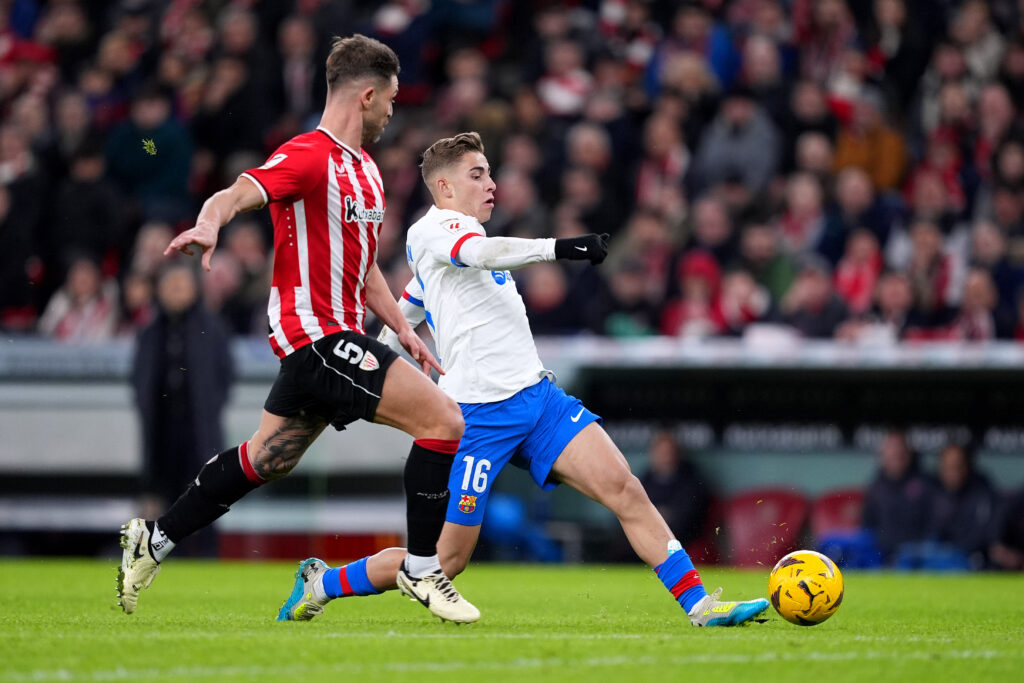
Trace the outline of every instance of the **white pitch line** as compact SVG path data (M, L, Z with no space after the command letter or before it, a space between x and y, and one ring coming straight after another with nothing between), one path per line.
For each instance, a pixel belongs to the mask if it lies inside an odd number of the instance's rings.
M631 634L619 633L597 634L565 633L545 633L541 635L520 633L496 633L464 630L460 632L408 633L393 631L383 632L353 632L335 631L323 632L307 631L302 634L303 639L363 639L374 640L386 638L396 638L407 640L576 640L582 641L603 640L646 641L679 639L680 632L653 634ZM855 635L843 634L844 640L856 642L883 642L889 644L899 644L934 643L938 644L955 643L956 638L933 636L876 636L860 634ZM220 637L224 632L191 630L186 632L172 632L150 631L144 635L149 639L191 639L200 640ZM749 639L750 631L724 632L720 631L715 633L716 640L731 639ZM63 639L97 639L97 634L86 632L58 633L50 633ZM268 631L231 631L233 636L253 638L267 637ZM118 640L122 637L112 633L109 639ZM691 629L688 625L681 632L686 633Z
M375 665L341 663L324 665L304 661L303 670L305 675L340 673L350 674L391 673L441 673L468 670L512 671L534 669L556 669L602 668L646 665L677 666L700 664L732 664L743 665L798 661L830 662L862 660L881 661L895 659L902 660L966 660L1023 659L1024 651L964 650L938 654L926 652L888 652L884 651L817 653L813 652L785 653L766 652L754 655L738 654L701 654L659 657L648 656L636 657L621 656L589 658L519 658L503 662L465 661L390 663ZM164 678L214 678L230 676L294 676L294 667L224 666L220 667L181 667L134 669L118 668L81 674L67 669L37 670L26 672L5 672L0 680L16 682L59 681L116 681L132 679L149 680Z

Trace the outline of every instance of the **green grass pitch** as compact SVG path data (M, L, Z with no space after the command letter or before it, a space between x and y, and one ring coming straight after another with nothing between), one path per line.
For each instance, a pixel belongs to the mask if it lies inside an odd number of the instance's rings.
M295 564L169 561L150 589L142 592L137 613L126 617L114 604L114 561L29 559L0 561L0 681L252 681L309 680L411 681L440 680L479 683L499 681L662 681L795 680L861 681L1020 680L1024 665L1024 581L1020 575L926 575L848 572L845 601L835 616L817 627L803 628L785 622L770 610L768 622L735 629L693 629L651 571L641 567L476 565L458 579L457 585L484 613L480 623L464 626L442 623L397 593L332 602L323 616L310 623L275 623L277 609L291 588ZM766 573L704 568L701 573L708 587L725 586L727 597L752 597L766 594Z

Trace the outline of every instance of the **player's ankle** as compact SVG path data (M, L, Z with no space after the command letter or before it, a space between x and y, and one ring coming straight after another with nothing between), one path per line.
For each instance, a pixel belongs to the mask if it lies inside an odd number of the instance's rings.
M438 555L436 553L430 556L415 555L408 553L403 562L403 569L410 577L418 578L442 571Z

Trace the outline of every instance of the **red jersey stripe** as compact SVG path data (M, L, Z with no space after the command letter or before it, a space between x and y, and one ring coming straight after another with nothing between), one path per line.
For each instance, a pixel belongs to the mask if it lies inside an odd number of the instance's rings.
M468 240L473 237L480 237L480 233L469 233L459 238L453 246L451 252L450 257L453 263L458 264L457 255L462 245Z

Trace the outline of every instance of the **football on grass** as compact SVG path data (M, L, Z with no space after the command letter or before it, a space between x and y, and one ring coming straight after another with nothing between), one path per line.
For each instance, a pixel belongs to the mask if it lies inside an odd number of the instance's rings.
M769 578L769 597L774 608L786 621L803 626L814 626L824 621L834 614L842 603L844 592L843 578L838 568L830 558L818 552L807 550L797 550L780 559L771 572Z

